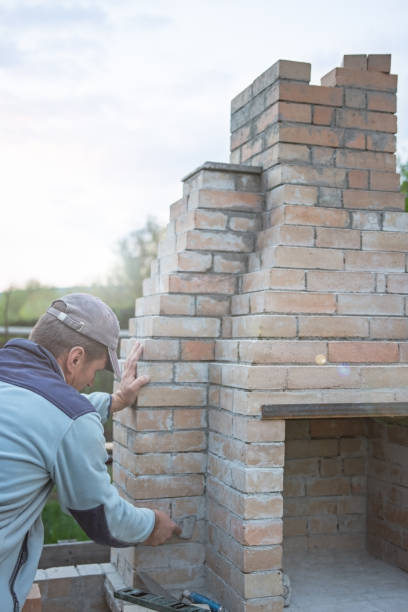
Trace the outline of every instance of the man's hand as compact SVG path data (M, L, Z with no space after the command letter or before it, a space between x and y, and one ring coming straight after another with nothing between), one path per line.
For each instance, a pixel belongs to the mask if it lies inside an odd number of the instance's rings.
M124 369L118 390L112 394L111 412L116 412L134 404L141 387L148 383L150 380L149 376L145 375L137 377L137 364L143 350L142 345L136 341L124 365Z
M174 535L181 535L181 528L165 513L158 510L154 510L155 516L155 523L153 531L147 539L143 543L144 545L155 546L162 544Z

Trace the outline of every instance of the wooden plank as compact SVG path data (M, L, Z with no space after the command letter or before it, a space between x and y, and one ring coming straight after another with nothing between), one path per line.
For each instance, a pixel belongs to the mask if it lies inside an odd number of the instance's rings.
M408 402L394 403L339 403L335 404L327 403L305 404L288 404L262 405L262 419L286 419L333 418L370 417L395 417L408 416Z
M52 567L58 567L72 565L96 563L106 563L110 561L110 547L98 544L92 542L74 542L55 544L49 544L44 546L40 560L39 569L46 569Z

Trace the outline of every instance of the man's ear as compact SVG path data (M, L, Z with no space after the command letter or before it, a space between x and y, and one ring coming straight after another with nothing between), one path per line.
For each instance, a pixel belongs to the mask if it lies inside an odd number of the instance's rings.
M71 369L77 369L78 367L83 365L86 359L86 356L84 348L80 346L76 346L71 348L67 355L67 366Z

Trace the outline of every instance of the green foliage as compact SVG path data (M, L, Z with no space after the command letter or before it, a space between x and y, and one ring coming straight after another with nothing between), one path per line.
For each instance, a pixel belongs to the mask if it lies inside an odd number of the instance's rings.
M118 242L118 253L120 260L120 264L115 273L116 282L130 289L134 298L142 295L142 281L150 275L150 266L157 254L158 245L162 230L159 224L153 217L149 217L144 227L133 231Z
M401 162L401 160L398 160L399 164L400 179L401 183L400 188L401 192L406 194L405 199L405 209L408 213L408 160L404 163Z
M84 541L89 540L88 536L85 533L79 526L77 522L70 516L63 513L57 500L55 499L49 499L49 500L44 508L42 515L44 526L44 543L49 544L56 543L60 540L73 540Z

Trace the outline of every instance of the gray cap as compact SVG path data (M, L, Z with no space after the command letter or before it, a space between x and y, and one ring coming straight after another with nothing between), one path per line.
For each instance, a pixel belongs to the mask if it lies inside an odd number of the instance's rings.
M93 295L82 293L72 293L57 299L53 301L47 312L69 327L77 332L102 344L107 348L110 362L106 368L112 370L118 381L121 378L120 369L116 351L118 346L120 329L118 320L112 309L101 300ZM64 312L54 308L54 304L61 301L65 304L66 308Z

